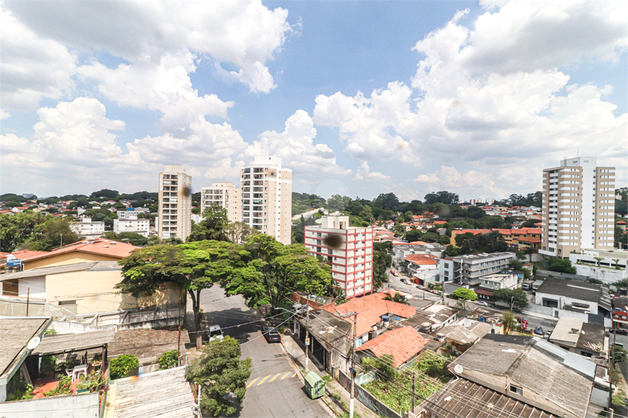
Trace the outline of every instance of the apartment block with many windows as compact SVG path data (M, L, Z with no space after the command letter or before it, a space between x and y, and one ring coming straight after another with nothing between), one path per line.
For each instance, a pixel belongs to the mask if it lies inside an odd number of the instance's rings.
M253 162L242 169L240 178L241 184L242 220L252 228L272 236L280 242L286 245L291 244L292 172L292 170L282 167L281 158L270 156L257 156Z
M159 181L158 190L159 194L157 227L158 231L158 235L161 239L178 238L184 241L191 234L191 216L192 198L191 194L192 182L192 177L186 174L183 166L178 166L166 165L164 172L159 173Z
M213 183L211 187L203 187L201 190L201 213L211 205L216 204L224 208L227 212L229 222L240 222L242 219L241 190L232 183L226 182L220 183Z
M321 218L321 226L306 226L304 234L304 244L309 253L316 256L322 256L327 261L331 263L332 269L332 276L337 286L343 289L347 298L366 295L373 292L373 228L349 227L349 216L331 215ZM337 236L330 239L333 235Z
M614 226L615 198L614 194L615 180L615 167L597 167L596 157L578 157L562 160L560 166L543 170L543 197L541 254L567 258L570 253L584 249L612 249L614 240Z

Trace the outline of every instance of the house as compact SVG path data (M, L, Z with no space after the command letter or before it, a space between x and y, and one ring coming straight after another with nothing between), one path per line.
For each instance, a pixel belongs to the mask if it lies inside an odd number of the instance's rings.
M413 282L426 287L428 283L435 282L438 274L438 263L440 260L438 257L427 254L412 254L404 256L407 263L407 268L408 272L412 277Z
M564 279L556 279L550 277L543 281L536 291L534 304L549 308L549 313L553 316L559 318L565 316L581 318L587 322L592 322L603 325L607 322L610 327L611 301L608 289L598 284Z
M428 341L410 326L406 326L388 331L361 345L356 351L360 357L375 357L380 358L385 355L393 355L393 367L398 367L415 358L424 348Z
M446 326L437 331L437 335L439 339L449 344L459 352L464 352L485 335L493 332L493 327L486 323L476 322L468 326L456 325Z
M550 336L549 341L568 351L587 357L606 358L609 350L609 337L605 336L605 328L600 325L586 323L582 319L576 318L564 317L559 319Z
M100 238L89 238L77 242L66 245L52 251L39 251L17 252L13 254L16 259L20 260L22 266L21 270L28 270L42 267L46 267L84 262L101 261L118 261L123 258L129 256L131 252L141 247L134 246L128 243ZM4 269L8 266L6 261L0 260L0 269Z
M608 404L608 391L610 386L603 374L598 374L598 366L593 362L585 359L578 355L562 349L541 338L494 334L487 334L447 367L456 376L510 398L559 417L576 418L587 418L590 411L596 413Z
M100 237L104 235L105 231L105 223L102 221L94 221L89 217L81 217L80 222L74 222L70 223L70 229L74 232L81 237Z
M457 314L452 308L442 305L433 305L419 312L403 323L413 326L414 329L418 331L428 333L437 331L445 326L452 324L457 318Z
M488 254L465 255L453 257L448 257L441 259L439 266L439 274L441 282L452 282L458 285L478 285L481 277L502 272L504 270L509 268L509 262L516 259L516 254L508 252L497 252Z
M30 377L24 363L28 356L38 344L39 339L43 338L45 331L53 320L48 317L11 317L13 318L2 317L0 320L0 402L5 402L11 393L8 393L9 382L13 379L25 380L30 384Z
M123 280L121 266L115 261L93 261L70 264L55 265L0 275L0 283L2 283L2 296L25 300L29 298L32 305L31 312L36 312L40 309L42 314L49 311L46 306L56 306L53 316L59 318L96 313L162 306L170 306L179 305L185 297L184 291L171 286L164 286L151 296L137 298L127 293L121 293L115 286Z
M494 292L497 290L506 289L516 289L518 286L518 278L517 274L511 273L502 273L498 274L494 274L481 277L479 288L475 290L479 300L493 301Z

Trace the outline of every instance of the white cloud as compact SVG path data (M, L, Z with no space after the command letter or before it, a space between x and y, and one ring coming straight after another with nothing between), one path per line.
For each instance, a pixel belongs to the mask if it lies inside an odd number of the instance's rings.
M10 117L11 117L11 114L3 109L0 108L0 121L1 121Z
M426 174L422 174L416 177L414 181L425 185L430 191L449 190L447 191L473 193L478 191L489 191L495 194L501 194L505 191L497 186L492 175L478 171L472 170L462 174L454 167L441 166L436 172ZM466 189L475 189L475 191L469 191Z
M72 77L76 69L77 56L58 42L39 36L17 19L0 4L0 57L0 101L0 105L6 108L27 111L34 110L43 98L57 99L63 97L64 93L73 88L74 84Z
M254 142L246 150L244 154L248 160L258 155L274 155L282 158L282 163L286 166L292 168L295 173L309 177L315 181L321 181L321 174L334 175L351 175L351 170L340 167L336 162L336 156L332 149L324 144L313 144L317 133L311 117L304 110L298 110L285 121L285 128L283 132L265 131L259 135L260 139Z
M369 180L382 181L389 180L390 176L384 174L379 172L371 172L369 165L367 161L362 161L359 167L356 172L354 179L357 180Z
M4 4L28 26L42 35L86 52L103 50L133 63L151 61L158 64L164 55L179 56L188 52L208 56L217 61L232 64L240 68L236 73L239 79L255 92L267 93L275 86L266 64L280 48L291 29L287 21L288 10L277 8L271 11L258 0L194 1L151 1L150 5L143 0L118 2L84 2L80 1L42 2L33 7L31 2L8 1Z

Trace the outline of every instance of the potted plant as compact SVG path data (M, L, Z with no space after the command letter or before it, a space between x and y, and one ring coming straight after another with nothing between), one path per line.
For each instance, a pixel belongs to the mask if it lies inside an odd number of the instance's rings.
M91 387L91 382L89 379L85 379L78 382L76 387L77 391L77 393L82 393L89 392Z

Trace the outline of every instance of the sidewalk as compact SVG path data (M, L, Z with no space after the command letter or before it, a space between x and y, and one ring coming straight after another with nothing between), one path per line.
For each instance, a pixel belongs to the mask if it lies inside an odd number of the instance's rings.
M326 394L322 399L333 414L332 416L348 416L350 399L350 394L335 380L325 371L318 361L310 357L309 362L309 370L313 371L326 380ZM281 341L284 349L294 364L295 368L299 371L298 377L304 382L305 369L304 371L305 358L304 347L301 342L297 340L291 335L284 334ZM354 417L371 418L377 418L378 416L355 398L354 402L355 410Z
M553 321L557 321L559 319L558 318L548 315L538 313L526 310L522 310L522 314L529 316L532 316L540 319L544 319Z

